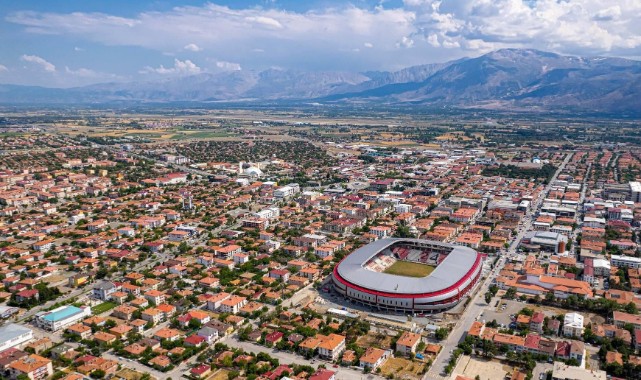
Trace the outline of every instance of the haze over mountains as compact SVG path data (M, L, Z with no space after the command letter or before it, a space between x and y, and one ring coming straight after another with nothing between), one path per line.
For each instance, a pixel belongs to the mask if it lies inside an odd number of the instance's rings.
M8 85L0 85L0 103L43 103L48 104L134 102L173 102L178 101L201 102L263 102L294 101L328 103L480 107L492 109L537 110L564 109L603 112L639 112L641 104L641 62L618 58L564 56L535 50L503 49L476 58L462 59L445 63L420 65L393 72L309 72L292 70L236 71L213 74L204 73L152 82L108 83L68 89L61 89Z

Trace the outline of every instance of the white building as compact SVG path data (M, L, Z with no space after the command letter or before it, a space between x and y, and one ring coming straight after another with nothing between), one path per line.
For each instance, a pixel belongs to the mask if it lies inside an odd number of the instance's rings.
M581 314L575 313L567 313L564 318L563 332L565 336L574 337L581 337L583 333L584 329L584 318Z
M30 329L24 326L12 323L0 327L0 352L5 350L19 345L29 341L33 338L33 331Z
M641 258L627 256L615 255L611 255L610 261L611 265L620 268L632 268L636 269L641 268Z
M292 196L300 191L300 188L298 184L291 184L279 188L275 190L274 191L274 197L278 199L282 199L287 198Z
M91 309L88 307L80 308L68 305L70 306L63 306L47 312L41 312L35 315L35 322L37 326L45 330L56 331L63 329L70 325L91 315Z

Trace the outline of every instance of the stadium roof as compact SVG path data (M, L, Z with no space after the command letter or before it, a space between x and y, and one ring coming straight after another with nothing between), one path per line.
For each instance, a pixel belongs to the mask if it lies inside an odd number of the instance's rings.
M382 292L401 294L418 294L436 292L454 286L472 270L479 259L479 254L474 250L470 248L421 239L389 238L375 241L356 250L339 263L336 270L343 279L355 285L371 290ZM433 245L453 249L446 258L426 277L416 278L372 271L365 268L364 264L379 252L392 245L399 242L432 244Z

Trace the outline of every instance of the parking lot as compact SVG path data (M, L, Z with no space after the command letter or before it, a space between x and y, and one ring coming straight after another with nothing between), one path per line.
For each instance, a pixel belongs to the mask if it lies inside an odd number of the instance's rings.
M500 325L510 326L511 320L510 315L516 314L525 307L529 307L526 303L518 302L519 301L502 300L495 298L500 300L498 308L493 306L497 302L493 300L491 305L488 306L480 317L479 320L487 322L494 320ZM505 308L501 307L502 303L506 305Z

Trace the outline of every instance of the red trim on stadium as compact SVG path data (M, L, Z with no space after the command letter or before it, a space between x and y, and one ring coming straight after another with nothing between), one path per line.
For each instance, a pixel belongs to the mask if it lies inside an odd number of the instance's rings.
M463 282L471 278L473 273L478 267L482 259L480 254L477 251L477 256L475 262L470 270L460 279L456 283L449 287L435 292L423 293L392 293L373 290L356 285L341 277L338 273L338 268L342 262L342 259L335 267L333 271L334 278L335 278L347 287L361 291L373 295L394 298L413 298L432 297L441 295L457 289Z

